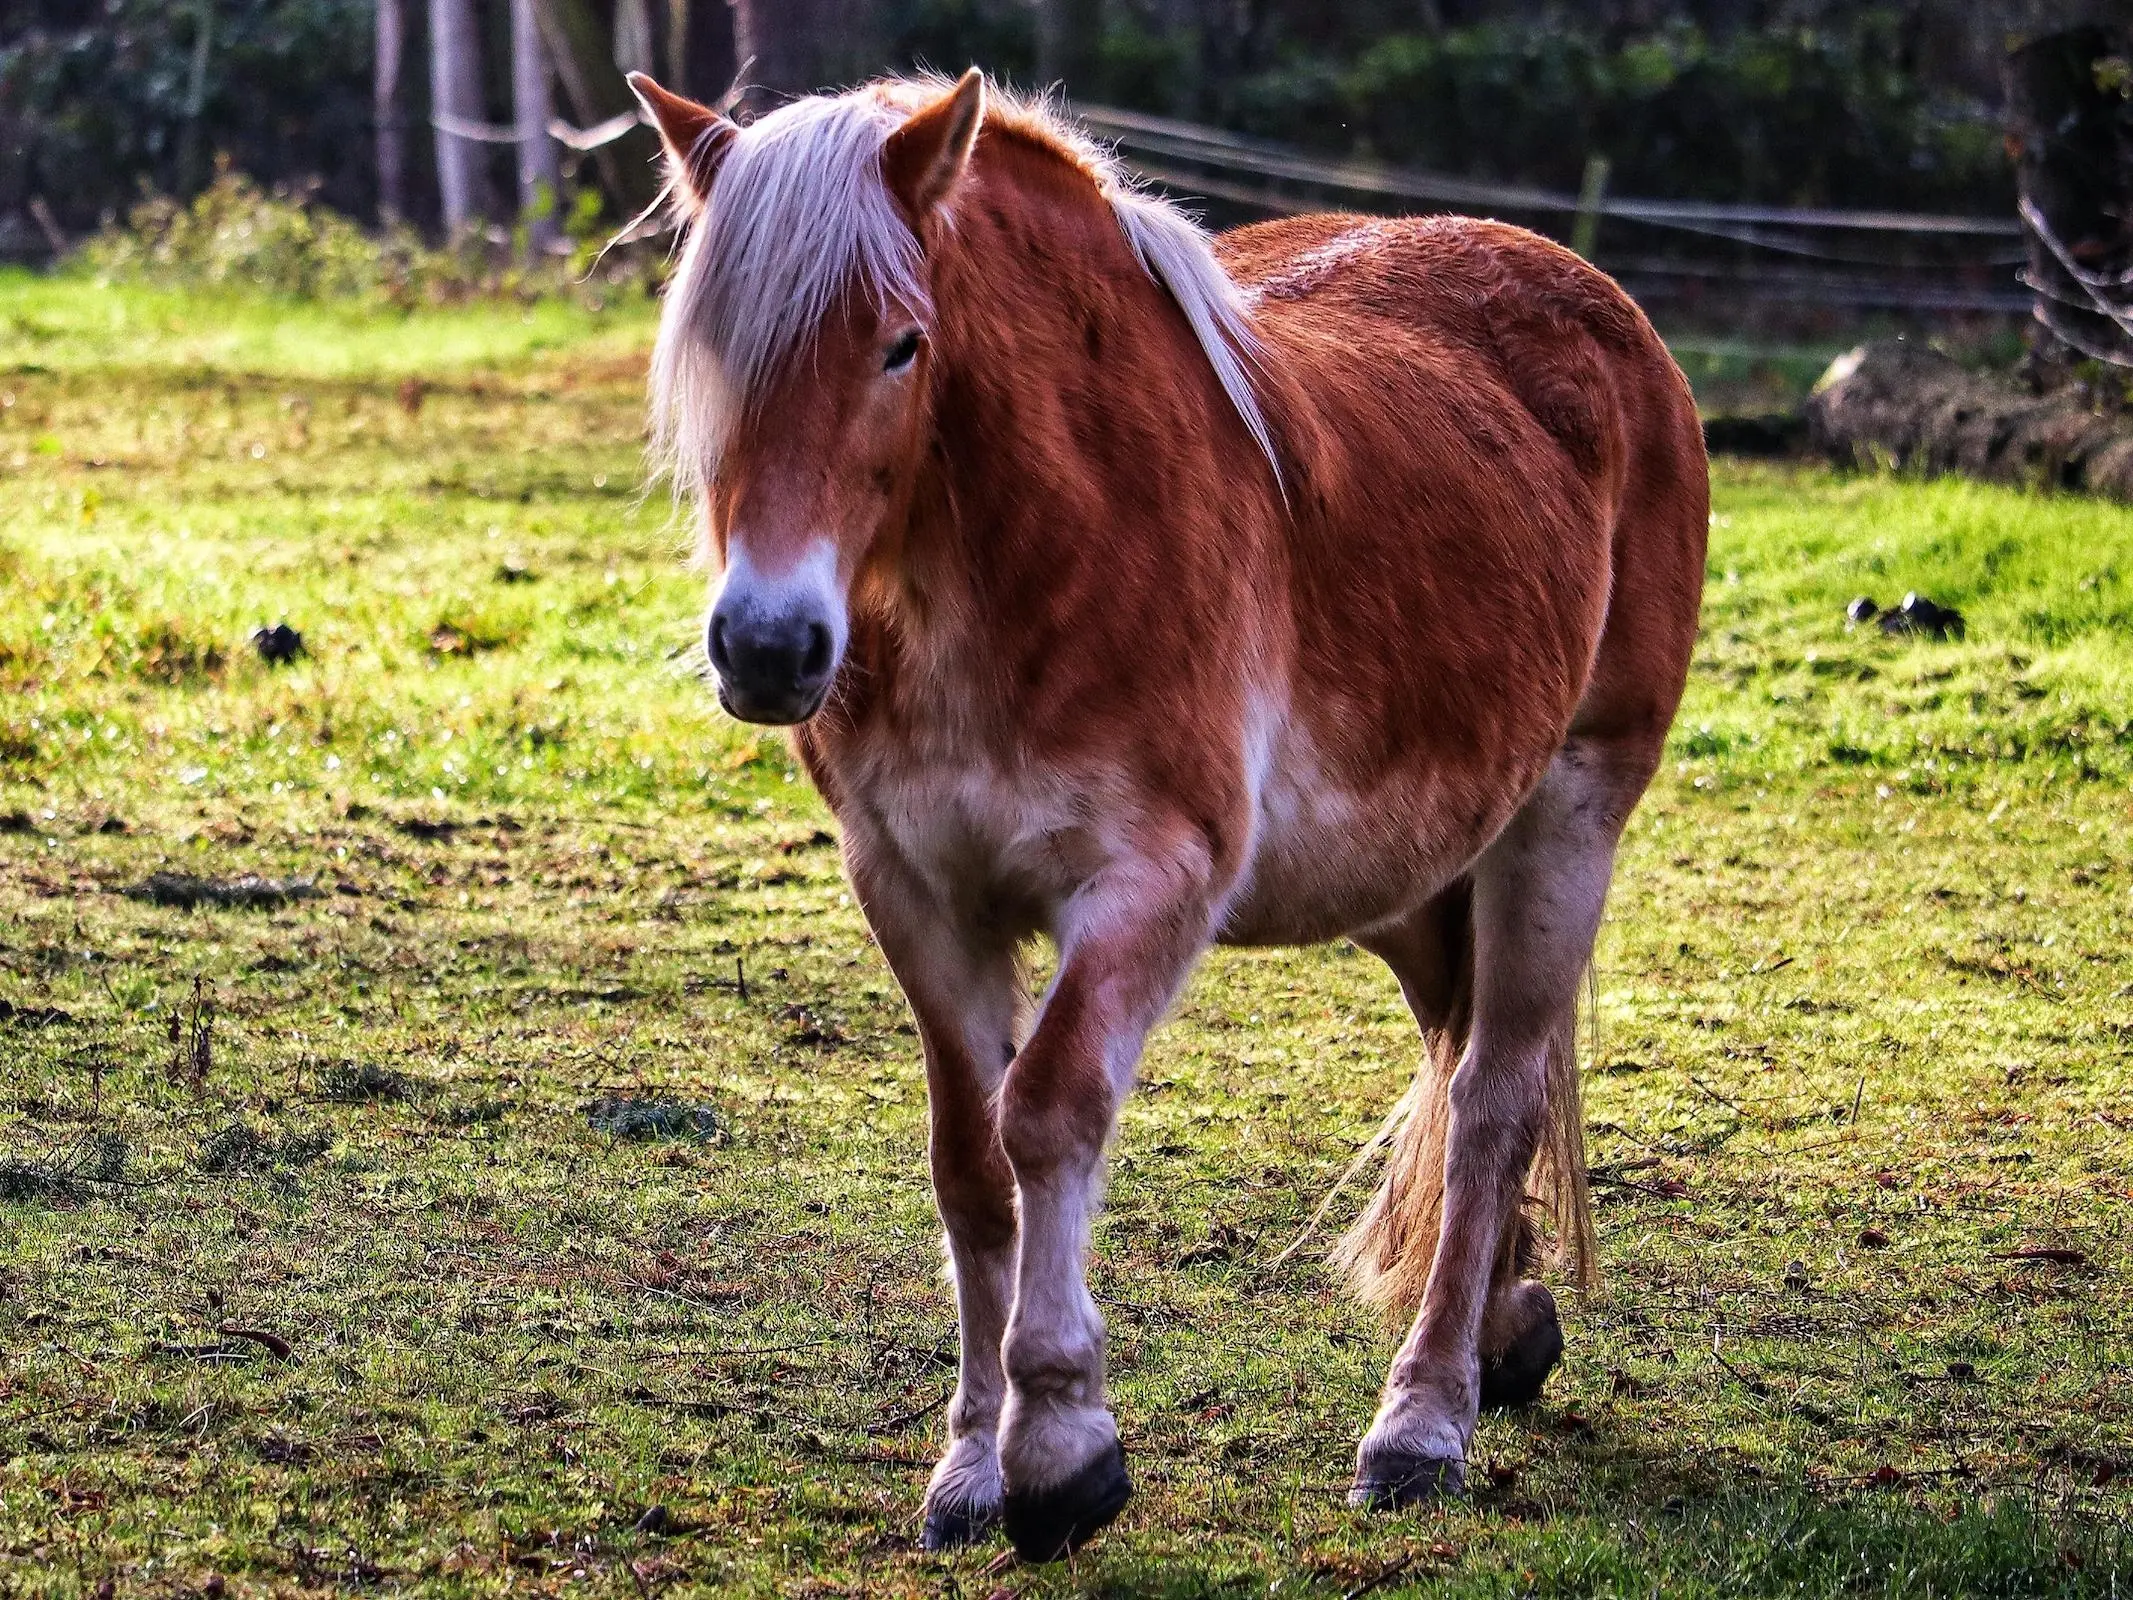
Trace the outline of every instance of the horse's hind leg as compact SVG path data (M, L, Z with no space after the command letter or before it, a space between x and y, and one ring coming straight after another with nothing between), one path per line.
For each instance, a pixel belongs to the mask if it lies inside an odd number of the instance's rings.
M1465 1453L1483 1396L1482 1338L1499 1272L1508 1258L1532 1161L1543 1133L1552 1053L1564 1049L1602 911L1620 829L1651 771L1648 753L1573 737L1515 819L1472 868L1473 969L1471 1030L1449 1086L1441 1222L1418 1317L1393 1362L1376 1419L1362 1443L1352 1498L1359 1504L1399 1504L1463 1485ZM1498 1301L1497 1337L1514 1343L1553 1312L1510 1276Z
M964 927L943 914L923 888L889 862L866 860L854 849L850 869L869 921L913 1010L925 1055L929 1114L929 1160L957 1303L960 1349L959 1379L948 1410L949 1444L930 1481L925 1502L921 1544L931 1551L967 1544L986 1536L1000 1520L1005 1495L996 1436L1007 1387L1001 1352L1013 1295L1016 1233L1013 1181L999 1138L994 1099L1027 1026L1028 990L1012 938Z
M1401 922L1359 936L1358 942L1385 961L1397 979L1429 1053L1413 1119L1442 1121L1441 1092L1433 1078L1456 1067L1470 1028L1472 1004L1472 887L1462 879ZM1553 1296L1532 1275L1538 1264L1538 1242L1529 1219L1519 1217L1499 1250L1479 1335L1481 1410L1503 1409L1532 1403L1562 1353L1563 1341ZM1403 1232L1428 1232L1432 1246L1441 1220L1435 1208L1410 1209L1406 1227L1375 1232L1349 1259L1374 1302L1412 1318L1418 1310L1430 1257L1402 1262ZM1436 1176L1413 1169L1432 1161L1442 1166L1442 1127L1418 1130L1417 1149L1394 1153L1410 1169L1396 1175L1377 1207L1400 1210L1405 1189L1434 1188Z

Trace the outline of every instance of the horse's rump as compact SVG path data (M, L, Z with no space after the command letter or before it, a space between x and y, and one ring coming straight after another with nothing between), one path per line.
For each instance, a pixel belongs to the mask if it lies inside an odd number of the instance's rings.
M1273 381L1297 513L1290 562L1301 704L1336 698L1358 681L1381 720L1340 719L1347 759L1379 774L1377 815L1354 830L1370 864L1397 869L1403 826L1437 834L1452 856L1481 848L1572 736L1642 790L1679 697L1694 631L1709 501L1699 424L1678 370L1644 317L1613 283L1566 251L1522 230L1453 218L1408 222L1322 216L1246 229L1221 241L1281 373ZM1442 942L1447 1009L1429 1034L1423 1071L1373 1144L1388 1151L1385 1179L1337 1252L1353 1288L1399 1316L1419 1304L1439 1229L1451 1081L1465 1050L1472 947L1465 889L1454 886L1433 902L1462 908ZM1550 1033L1539 1180L1565 1254L1582 1278L1593 1260L1572 1017L1566 1010ZM1500 1281L1521 1277L1531 1236L1524 1224L1504 1234ZM1441 868L1411 874L1407 894L1434 891ZM1358 594L1356 573L1383 574L1379 592ZM1324 840L1296 852L1322 858Z

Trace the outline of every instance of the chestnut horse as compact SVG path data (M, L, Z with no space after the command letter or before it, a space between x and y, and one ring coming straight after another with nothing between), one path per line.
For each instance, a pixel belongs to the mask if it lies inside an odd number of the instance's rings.
M1352 1499L1387 1506L1458 1489L1479 1405L1531 1398L1562 1347L1553 1299L1536 1280L1522 1202L1534 1172L1549 1176L1557 1235L1582 1264L1589 1235L1571 1030L1621 831L1659 762L1696 629L1709 509L1701 429L1683 378L1646 320L1607 277L1530 232L1469 219L1296 218L1210 238L1044 107L1010 101L972 72L956 84L891 82L789 104L744 128L636 77L689 224L653 356L654 432L680 487L697 496L717 587L705 641L724 707L748 722L796 725L798 754L839 820L850 884L917 1020L928 1079L931 1169L960 1318L960 1373L922 1524L933 1549L1004 1529L1026 1558L1057 1558L1116 1516L1130 1494L1083 1264L1108 1141L1145 1040L1208 946L1352 940L1388 962L1429 1042L1422 1074L1386 1133L1386 1179L1341 1252L1364 1294L1414 1316L1360 1449ZM1040 936L1056 943L1056 977L1033 1007L1021 955Z

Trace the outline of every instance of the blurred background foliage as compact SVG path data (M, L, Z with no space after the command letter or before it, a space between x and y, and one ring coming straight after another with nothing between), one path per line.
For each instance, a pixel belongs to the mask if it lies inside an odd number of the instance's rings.
M550 255L494 251L478 238L464 237L433 245L404 221L367 230L320 200L317 180L277 183L271 191L218 156L214 181L189 200L151 193L89 238L78 251L79 264L103 279L181 289L243 289L291 299L359 301L403 309L461 303L478 298L532 299L561 293L594 306L655 284L663 258L657 249L621 253L605 263L598 191L585 189L568 223L569 252Z
M2013 195L1992 106L1982 95L1920 77L1899 12L1874 7L1824 26L1715 35L1686 18L1620 41L1592 32L1485 24L1433 34L1386 34L1350 56L1297 51L1222 86L1215 117L1246 130L1448 171L1575 189L1588 152L1606 153L1623 192L1803 205L1903 204L1924 209L2006 210Z
M1997 63L2011 38L2096 8L2047 0L1589 0L1542 5L1491 0L586 0L618 53L639 33L689 32L691 48L670 58L690 91L715 96L736 59L756 58L756 80L786 90L919 63L952 70L974 60L1017 82L1062 82L1074 97L1215 123L1312 147L1472 175L1573 187L1589 155L1611 159L1616 192L1820 204L2006 211L2013 196L1997 111ZM124 212L146 193L192 197L214 182L216 156L262 184L301 184L315 203L369 222L378 212L373 102L376 0L12 0L0 15L0 254L33 257ZM438 204L430 166L424 5L409 2L400 92L410 147L404 214L434 230ZM475 0L491 114L509 119L509 4ZM508 149L487 156L507 183Z
M372 126L373 0L7 0L0 23L0 215L15 217L14 230L34 245L26 204L41 197L63 230L82 231L149 192L190 196L212 181L216 154L263 181L315 179L320 197L338 212L367 217L375 208Z

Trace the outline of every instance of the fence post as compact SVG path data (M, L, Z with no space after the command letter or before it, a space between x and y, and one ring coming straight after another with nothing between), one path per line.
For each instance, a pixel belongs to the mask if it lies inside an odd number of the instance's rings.
M1589 262L1595 261L1598 232L1606 191L1611 172L1611 162L1606 156L1596 153L1588 156L1580 188L1571 244L1572 250Z
M404 219L404 193L402 124L398 98L405 34L403 0L376 0L373 98L375 146L378 181L378 211L380 226L391 227Z

